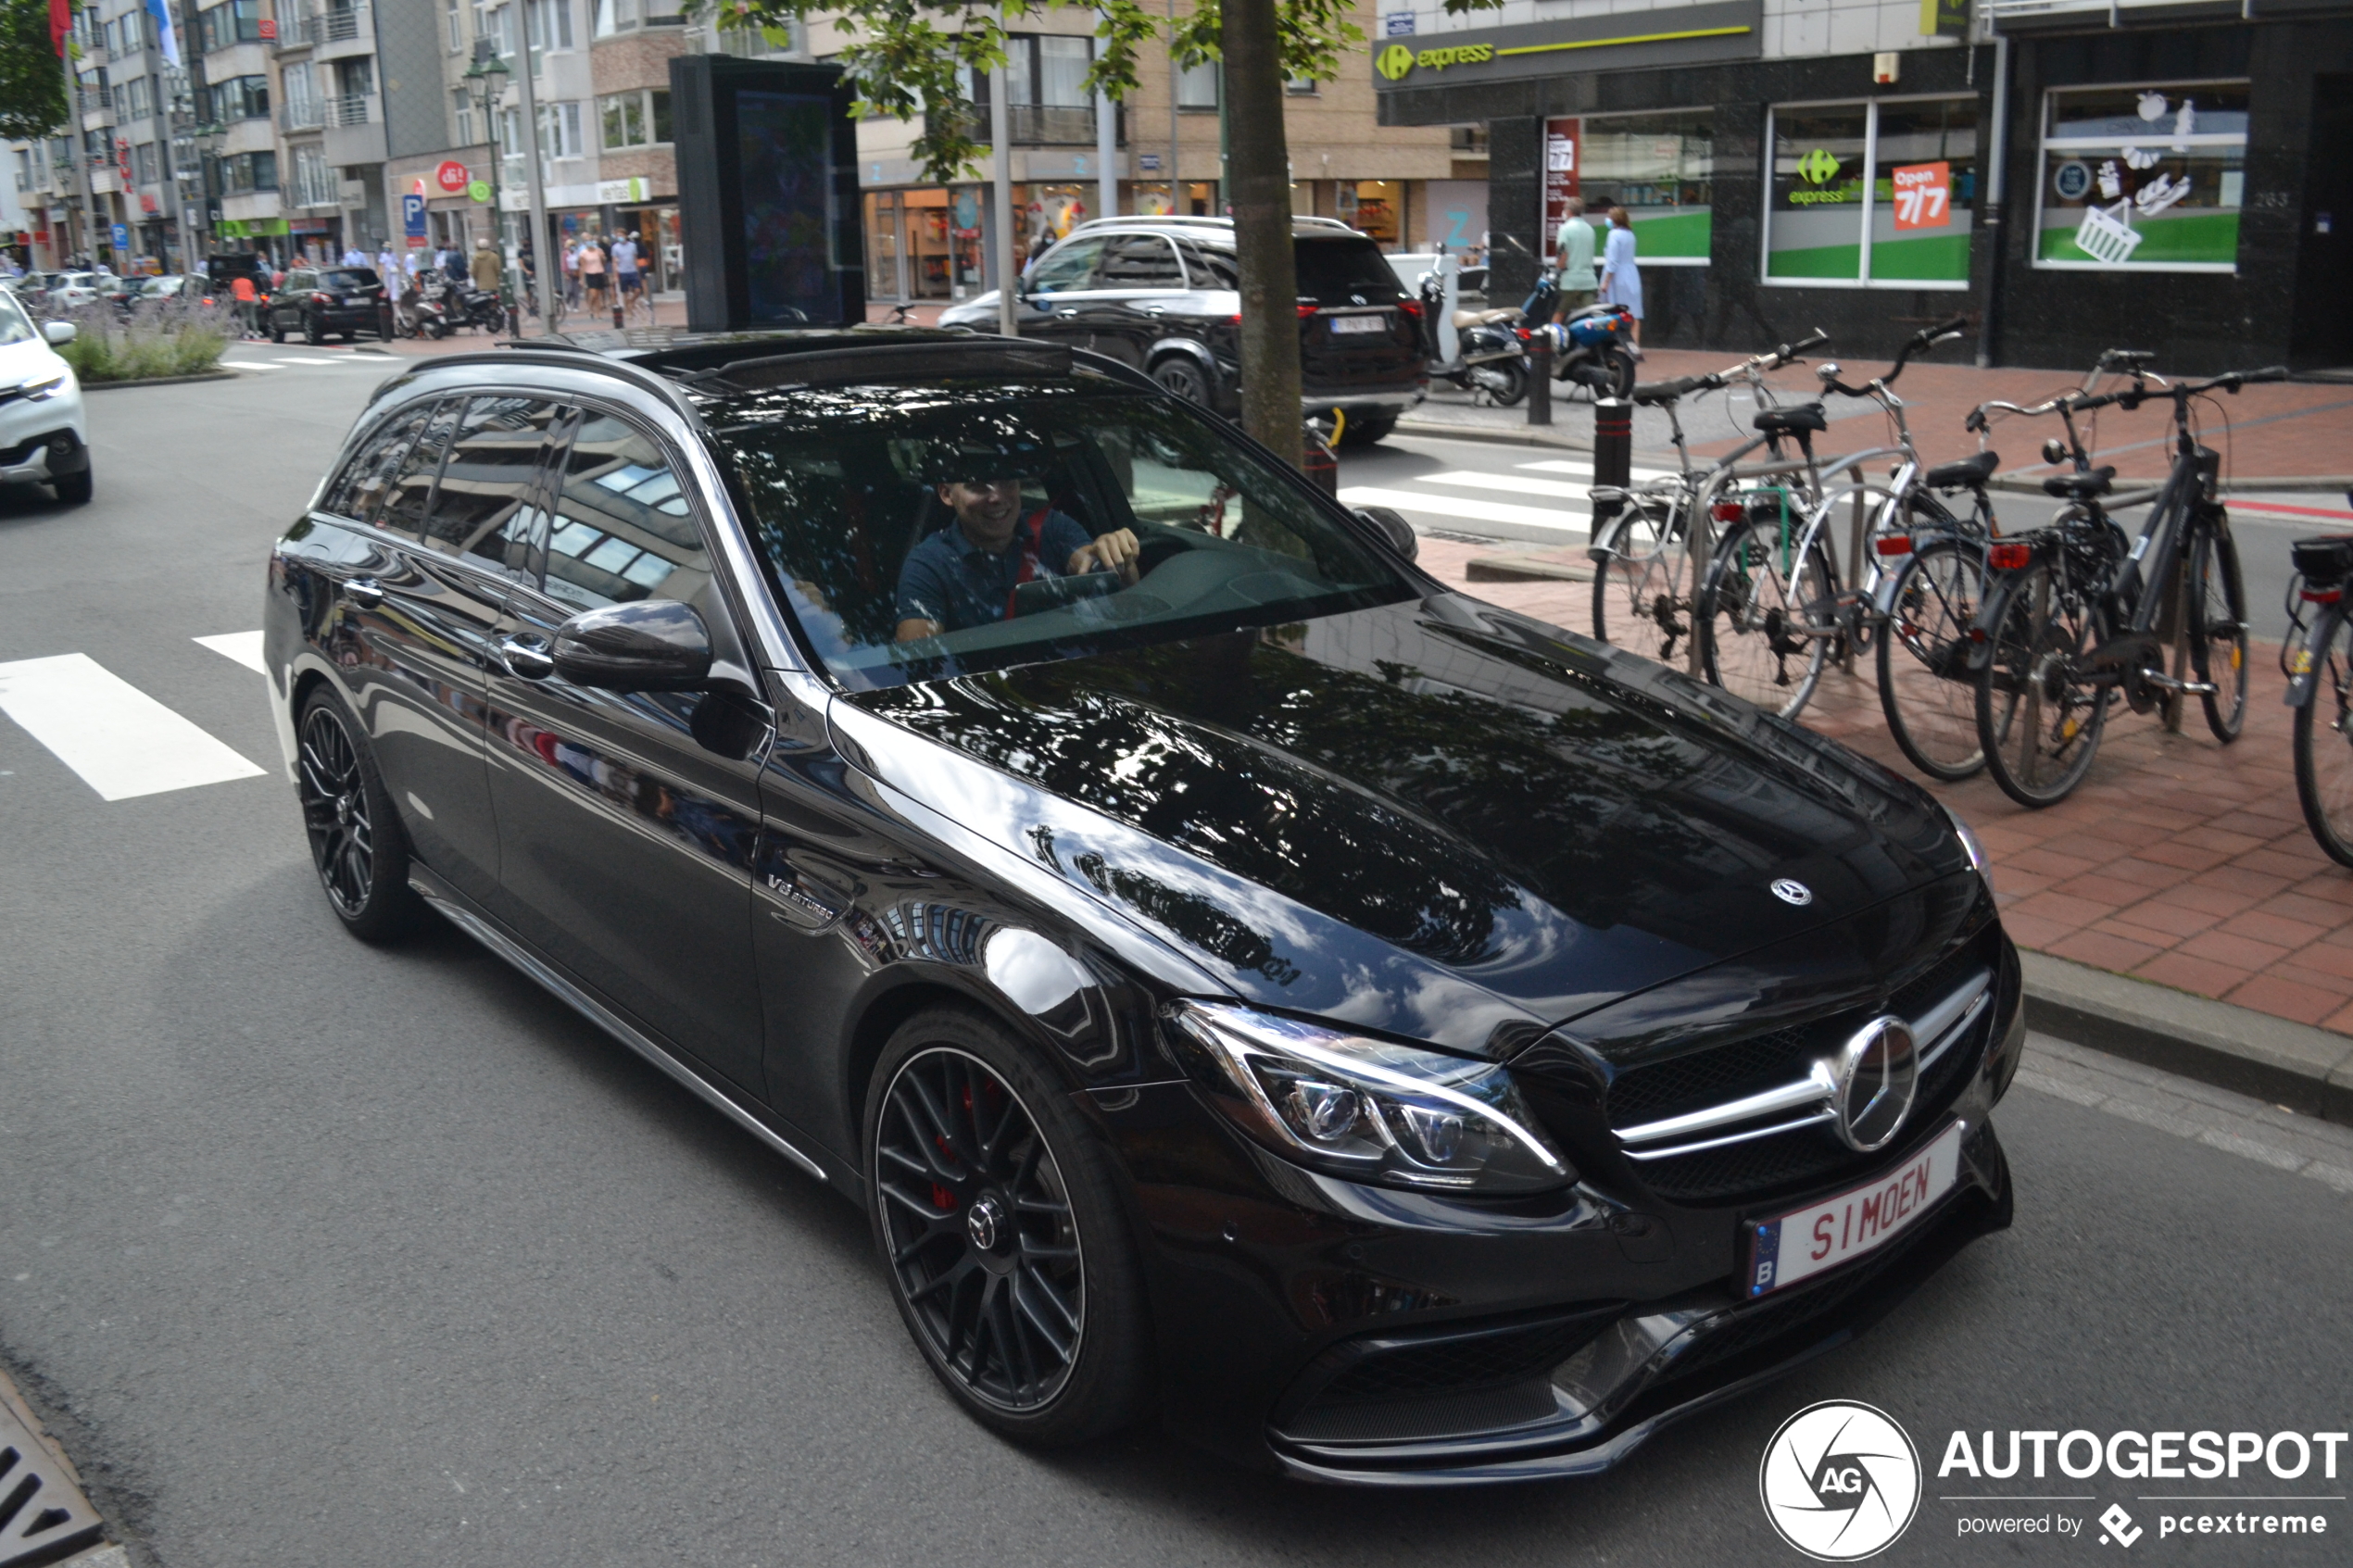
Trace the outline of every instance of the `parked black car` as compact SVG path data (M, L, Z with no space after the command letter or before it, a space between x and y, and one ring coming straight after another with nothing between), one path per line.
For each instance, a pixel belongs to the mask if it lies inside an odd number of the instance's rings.
M994 336L866 328L588 351L537 345L422 362L384 385L268 568L264 643L276 721L330 908L359 937L386 940L435 909L871 1218L886 1278L920 1350L968 1412L1010 1437L1068 1444L1146 1415L1247 1464L1357 1483L1490 1481L1605 1469L1660 1426L1846 1339L2012 1210L2007 1165L1988 1120L2021 1050L2020 980L1972 838L1923 791L1824 739L1638 657L1450 592L1410 564L1410 543L1116 359Z
M1232 416L1239 408L1239 324L1240 306L1233 224L1224 218L1143 217L1083 222L1026 271L1015 305L1020 334L1092 350L1140 369L1176 395ZM1426 381L1416 300L1401 287L1374 240L1333 220L1300 219L1294 230L1304 404L1311 416L1342 410L1341 445L1377 443L1425 395ZM941 313L940 323L994 332L999 324L998 295L991 291Z
M390 319L385 289L372 268L334 266L320 268L300 267L287 270L283 284L261 311L265 330L273 342L283 343L289 332L299 332L308 344L318 345L330 335L340 335L349 342L363 332L384 339L390 336Z

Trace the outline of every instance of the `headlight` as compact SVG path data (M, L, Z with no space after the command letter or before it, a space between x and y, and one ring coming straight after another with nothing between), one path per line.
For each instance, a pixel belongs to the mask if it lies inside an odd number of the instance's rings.
M1964 821L1948 806L1944 806L1944 814L1961 843L1971 864L1986 885L1988 892L1992 891L1991 862L1987 853L1979 838Z
M61 389L65 383L66 375L62 371L39 380L29 381L21 384L19 389L19 394L28 399L36 401L47 398Z
M1168 1014L1218 1108L1255 1140L1285 1159L1349 1179L1395 1186L1485 1194L1523 1193L1559 1187L1575 1174L1533 1121L1507 1070L1497 1065L1346 1033L1231 1005L1186 1001Z

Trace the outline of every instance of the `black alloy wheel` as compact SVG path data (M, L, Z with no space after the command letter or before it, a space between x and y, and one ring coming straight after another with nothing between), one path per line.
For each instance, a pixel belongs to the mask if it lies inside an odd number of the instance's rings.
M1081 1441L1133 1421L1146 1384L1141 1275L1100 1141L1070 1108L1068 1092L1033 1063L1026 1049L987 1018L956 1009L921 1013L898 1031L877 1066L866 1121L875 1232L903 1319L933 1370L968 1411L1003 1435L1043 1446Z
M411 930L422 909L408 881L409 858L406 842L371 755L342 701L322 687L306 702L298 732L297 792L316 869L331 907L348 930L367 941L384 941Z
M325 336L321 321L314 313L305 312L303 316L303 337L306 344L314 346L321 345Z
M271 310L267 319L267 333L271 341L283 345L287 339L283 323L275 312Z
M1197 364L1181 355L1172 355L1152 367L1151 378L1164 390L1183 400L1197 406L1205 407L1210 403L1210 391L1207 379Z

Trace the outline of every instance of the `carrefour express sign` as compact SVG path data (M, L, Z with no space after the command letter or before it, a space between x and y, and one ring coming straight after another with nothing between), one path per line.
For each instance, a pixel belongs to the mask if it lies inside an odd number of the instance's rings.
M1424 48L1396 37L1373 50L1374 86L1382 91L1528 78L1613 69L1666 66L1758 56L1761 0L1718 0L1711 4L1437 35Z

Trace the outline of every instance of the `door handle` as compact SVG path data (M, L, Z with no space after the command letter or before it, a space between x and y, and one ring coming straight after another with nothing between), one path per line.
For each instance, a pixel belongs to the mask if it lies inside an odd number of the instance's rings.
M1160 305L1150 305L1139 307L1141 313L1149 316L1157 318L1164 314L1167 307Z
M544 641L525 641L513 635L499 640L497 649L508 671L517 677L529 680L543 680L555 672L555 663Z
M1063 307L1053 313L1059 318L1076 318L1079 313L1076 307Z
M381 583L370 577L358 577L346 581L343 586L343 596L355 604L364 608L377 608L384 602L386 595Z

